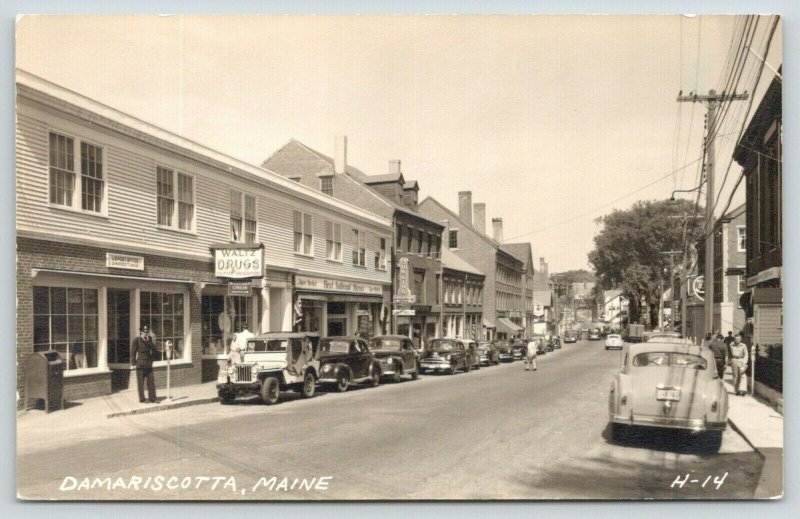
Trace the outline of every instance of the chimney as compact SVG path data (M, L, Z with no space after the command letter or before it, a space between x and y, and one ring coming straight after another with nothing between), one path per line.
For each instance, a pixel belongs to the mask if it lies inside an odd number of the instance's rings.
M539 267L540 272L546 272L546 268L545 261L544 257L540 257Z
M347 137L343 135L336 135L335 140L334 169L336 174L341 174L345 173L347 165Z
M501 244L503 243L503 218L492 218L493 232L493 236L494 240Z
M485 222L486 214L486 203L474 203L474 226L481 234L486 235L486 220Z
M471 226L472 224L472 191L461 191L458 193L459 203L459 216L462 221Z
M393 159L388 161L388 173L391 174L400 174L401 172L401 160L399 159Z

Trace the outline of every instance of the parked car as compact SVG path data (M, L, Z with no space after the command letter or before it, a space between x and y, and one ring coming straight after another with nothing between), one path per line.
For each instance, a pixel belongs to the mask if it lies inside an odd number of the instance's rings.
M593 341L597 341L601 340L600 331L597 329L591 329L593 330L589 331L588 340Z
M569 331L565 333L564 339L564 343L576 343L578 340L578 336L577 332Z
M487 341L478 341L477 345L478 347L480 361L482 365L488 366L493 364L496 365L500 363L499 353L495 345Z
M551 350L558 349L562 348L561 347L561 341L560 337L556 336L555 336L550 339L550 342Z
M513 362L513 357L511 347L507 340L495 339L492 343L498 351L498 357L501 362Z
M621 335L617 334L609 334L606 339L605 344L605 349L608 350L612 348L617 349L623 349L623 340Z
M480 369L481 364L480 361L480 354L478 350L477 343L476 341L468 339L463 339L461 342L464 344L468 362L470 363L470 369Z
M466 372L470 371L471 364L468 362L466 349L462 340L447 338L439 338L431 340L420 361L420 367L422 372L431 371L452 374L459 370Z
M412 342L408 337L399 335L385 335L372 338L369 342L369 347L374 357L380 361L382 377L391 377L393 382L400 382L403 375L410 375L413 381L419 377L419 355Z
M512 361L520 360L524 360L526 356L527 347L527 343L519 339L517 339L511 342L512 356Z
M695 345L685 339L678 341L673 338L661 339L657 337L647 342L625 345L622 352L620 370L612 382L609 395L609 415L614 441L624 441L631 428L637 426L687 430L701 435L702 446L706 450L716 451L720 448L723 432L727 426L728 396L722 380L718 377L712 350Z
M248 340L244 351L235 352L236 362L230 360L225 369L220 370L217 386L218 396L223 404L232 403L238 396L259 395L264 403L271 405L279 401L281 391L290 390L300 392L305 398L314 397L320 371L319 342L319 335L311 333L294 333L272 332L255 336Z
M379 385L382 373L380 361L373 355L364 339L353 337L327 337L320 340L320 382L333 387L339 392L345 392L351 384L366 382L373 387Z

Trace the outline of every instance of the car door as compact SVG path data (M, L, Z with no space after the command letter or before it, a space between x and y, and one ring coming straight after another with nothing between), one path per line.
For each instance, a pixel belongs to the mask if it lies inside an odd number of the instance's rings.
M368 376L369 371L370 357L366 343L359 340L354 340L352 346L354 353L354 368L356 372L356 378L363 378Z

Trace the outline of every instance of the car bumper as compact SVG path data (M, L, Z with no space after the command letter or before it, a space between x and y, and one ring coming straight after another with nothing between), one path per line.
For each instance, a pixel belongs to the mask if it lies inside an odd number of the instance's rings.
M724 431L727 427L727 422L712 422L708 421L704 418L694 419L671 418L635 415L628 416L612 415L609 420L614 423L632 426L651 427L657 428L686 430L695 432L718 431Z
M606 344L606 349L623 349L623 346L618 344Z
M261 386L260 382L235 383L229 382L227 383L218 383L216 386L218 392L236 393L248 393L257 392L260 390Z
M321 377L319 380L320 383L325 384L337 383L339 381L335 378L329 377Z
M500 355L499 358L499 360L505 362L509 362L513 361L513 357L509 355Z
M431 362L424 362L424 361L420 363L420 370L447 371L454 369L453 365L449 363Z

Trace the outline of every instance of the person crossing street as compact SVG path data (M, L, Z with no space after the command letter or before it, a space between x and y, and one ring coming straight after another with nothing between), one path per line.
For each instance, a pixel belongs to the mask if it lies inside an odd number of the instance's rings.
M525 369L526 371L531 370L536 371L537 369L536 363L537 351L538 347L536 341L530 340L527 344L526 352Z

